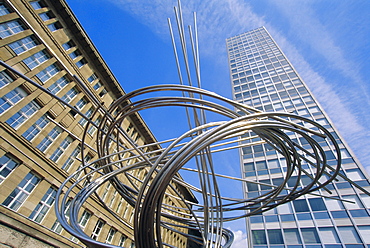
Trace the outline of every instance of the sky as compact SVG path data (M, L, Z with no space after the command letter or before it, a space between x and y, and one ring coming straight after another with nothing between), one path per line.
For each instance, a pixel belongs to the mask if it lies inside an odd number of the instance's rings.
M202 87L232 99L225 39L264 25L296 69L363 166L370 172L370 58L370 2L366 0L242 0L198 0L182 1L182 7L186 24L192 24L192 11L197 11ZM160 84L179 84L167 23L168 16L174 22L173 6L178 4L173 0L66 0L110 68L126 92L146 86ZM148 115L143 117L159 140L164 132L172 136L171 130L166 129L158 122L164 117ZM232 227L236 238L233 248L245 247L245 232L240 224L236 224ZM169 120L171 125L177 120Z

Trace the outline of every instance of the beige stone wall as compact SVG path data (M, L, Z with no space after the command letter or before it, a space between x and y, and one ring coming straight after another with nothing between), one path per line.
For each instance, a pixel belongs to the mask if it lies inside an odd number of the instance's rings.
M70 174L78 169L81 163L77 160L72 163L68 170L63 168L64 164L81 142L81 138L84 128L79 122L81 117L72 113L70 108L62 104L41 90L22 79L17 77L0 66L0 72L4 71L13 78L12 82L1 88L0 98L20 86L28 94L13 106L0 114L0 158L6 155L13 157L19 164L0 184L0 204L15 190L29 172L33 172L40 180L17 210L12 210L0 205L0 241L3 246L20 247L46 247L50 246L67 247L79 247L80 245L70 241L71 235L62 230L59 234L51 231L56 219L53 205L47 212L44 218L38 223L29 219L32 213L50 187L59 188L61 184ZM45 88L49 87L62 77L66 77L70 82L57 93L57 97L63 97L71 88L76 88L79 92L69 103L73 105L85 98L88 103L79 110L84 114L92 107L97 108L90 96L86 94L73 77L76 74L94 98L106 107L125 93L69 9L64 0L41 0L47 6L35 10L30 4L30 0L11 0L5 2L11 13L0 16L0 24L16 20L21 22L25 30L4 38L0 39L0 59ZM79 215L86 209L93 214L89 220L84 231L90 236L99 218L106 222L97 240L104 242L111 227L117 230L112 244L118 244L122 235L127 236L126 245L130 245L133 238L133 211L111 187L106 194L105 201L112 211L122 217L125 222L120 222L111 214L102 208L96 197L88 200ZM140 145L156 140L139 115L128 118L123 123L123 128L131 127L129 134ZM41 108L28 118L19 126L14 128L5 122L32 101L36 102ZM18 55L10 48L9 44L31 35L38 41L38 45ZM49 123L31 140L26 139L21 135L46 113L49 117ZM30 70L23 60L40 51L46 51L51 58ZM49 133L57 126L61 128L62 132L45 151L40 151L37 147ZM57 161L53 161L49 158L61 145L64 139L69 136L74 140L64 151L62 156ZM60 70L46 81L42 82L36 75L52 65L56 65ZM94 134L86 136L86 143L89 147L85 151L93 160L97 159ZM166 241L182 247L184 242L180 242L178 238L174 239L174 233L166 232ZM38 15L50 10L56 17L44 22ZM59 21L61 28L52 32L46 26ZM76 45L66 51L62 45L71 40ZM82 54L74 59L68 55L78 49ZM133 173L140 178L144 177L146 172L143 170ZM75 64L82 59L87 62L80 68ZM104 193L106 184L97 191L101 197ZM103 85L97 91L93 87L98 81ZM98 77L92 83L87 79L94 74ZM94 117L93 122L98 119L99 114ZM120 176L120 180L126 180L124 176ZM103 94L106 89L107 93Z
M5 208L0 206L1 209L0 214L0 247L25 248L36 247L34 248L55 247L59 247L63 248L72 247L82 247L74 243L65 238L55 234L50 231L40 230L39 226L29 220L25 220L18 215L14 213L9 212L9 210Z

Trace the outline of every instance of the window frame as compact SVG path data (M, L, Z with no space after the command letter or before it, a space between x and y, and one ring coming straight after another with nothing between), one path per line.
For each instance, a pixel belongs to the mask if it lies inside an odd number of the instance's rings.
M62 130L60 127L56 126L55 126L41 142L36 146L40 151L45 152L50 146L57 138L62 132Z
M48 190L35 208L30 215L29 218L30 219L38 223L41 223L51 208L54 203L57 191L57 189L53 186L48 189Z
M7 179L7 178L21 163L21 162L17 160L12 156L8 154L4 154L0 159L0 184ZM6 157L5 160L7 161L4 161L4 157ZM9 165L12 161L12 163L9 167Z
M30 102L13 115L7 120L6 119L6 123L10 125L12 128L17 129L26 121L32 116L40 109L41 109L41 106L38 104L33 100Z
M69 136L67 136L58 147L50 157L51 160L55 162L57 162L62 154L66 151L69 146L73 141L73 138Z
M97 221L93 230L90 236L92 239L97 240L105 224L105 221L101 220L103 219L98 219L98 221Z
M29 141L31 141L47 126L50 122L46 114L42 116L31 126L22 134L23 137Z
M33 172L31 170L23 179L9 195L3 202L2 205L6 207L15 211L17 211L23 204L36 187L41 180L41 178Z
M12 49L12 50L15 54L19 55L29 50L30 50L38 45L39 45L39 43L33 35L32 35L25 37L7 45Z
M24 98L28 95L27 92L20 87L18 87L13 90L9 92L2 97L0 99L4 102L0 103L0 115L4 113L14 106ZM10 105L8 106L5 105Z
M47 67L43 70L36 74L36 76L43 84L55 75L60 71L60 68L58 67L56 63L53 64Z
M23 24L19 19L14 19L16 20L13 20L6 22L0 24L0 38L3 39L4 39L11 36L26 30Z

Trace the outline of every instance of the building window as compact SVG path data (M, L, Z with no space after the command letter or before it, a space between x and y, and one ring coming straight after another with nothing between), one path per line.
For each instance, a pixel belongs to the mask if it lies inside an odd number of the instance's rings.
M46 12L39 14L40 18L44 21L45 21L55 18L55 16L51 11L47 11L49 12Z
M119 203L118 203L116 208L115 211L115 212L119 214L121 212L122 206L124 200L121 196Z
M44 83L45 82L60 71L60 70L56 64L52 64L43 70L39 72L36 76L40 81Z
M333 227L320 227L319 229L322 242L322 243L327 244L336 244L340 243L337 233Z
M15 160L10 156L6 154L7 155L3 155L0 159L0 183L4 181L9 175L20 163Z
M68 158L66 162L63 164L62 169L66 171L68 171L72 164L76 161L77 157L81 150L81 147L79 146L77 147L76 147L72 153Z
M81 217L80 216L79 224L82 230L85 228L92 214L89 211L85 210L84 211Z
M32 220L38 223L42 223L40 222L42 221L54 202L55 201L55 197L57 192L55 188L51 187L50 187L46 193L38 204L33 211L29 217Z
M34 1L29 3L31 4L31 5L35 10L40 9L46 7L45 3L42 1Z
M322 198L312 198L308 199L308 200L311 207L312 211L326 211L327 209L324 202Z
M38 52L23 60L27 67L32 70L34 68L38 66L49 59L50 59L50 57L44 50L39 52Z
M98 90L101 86L102 88L102 86L101 82L98 82L93 86L94 90Z
M108 182L102 195L101 199L104 201L106 198L111 186L112 185Z
M117 231L116 229L112 228L110 228L110 229L107 236L105 243L110 244L111 244L115 235Z
M31 172L30 171L20 183L7 198L6 198L2 204L3 205L15 211L17 211L19 208L30 194L32 191L40 181L40 178L33 173Z
M5 38L17 33L21 32L25 29L21 23L21 22L17 20L14 20L12 21L0 24L0 38L4 39Z
M62 142L58 148L56 150L50 157L51 160L55 162L56 162L67 148L73 141L73 139L69 136L67 136Z
M122 234L118 245L120 246L124 246L125 241L127 240L127 236L123 234Z
M51 230L55 232L56 233L60 234L63 229L63 228L59 221L57 220L56 220L51 228ZM67 220L69 219L69 212L71 201L71 199L68 199L66 203L64 214Z
M89 83L90 83L97 79L98 78L96 74L94 73L87 79Z
M72 109L69 111L69 114L74 117L76 117L77 113L77 112Z
M86 117L89 118L91 117L94 111L94 108L90 108L85 114ZM85 125L88 121L83 117L82 117L79 122L79 123L81 126L85 126Z
M252 230L253 244L256 245L266 245L267 243L267 239L266 237L265 230Z
M74 59L82 55L82 53L78 50L76 50L71 53L69 55L71 59Z
M108 205L110 207L112 207L113 204L117 195L118 191L114 191L113 196L112 196L110 201Z
M48 29L52 32L53 32L59 29L63 28L61 24L59 23L61 22L56 21L58 22L55 22L51 24L47 25Z
M338 227L338 230L340 234L342 241L342 243L347 244L361 243L361 241L354 227L352 226L346 226L344 227Z
M8 46L18 55L38 45L38 43L33 36L29 36L15 42L9 44Z
M84 98L80 99L76 104L76 108L79 110L82 110L85 105L87 104L87 100Z
M293 203L294 207L297 213L298 212L308 212L309 210L308 205L305 199L302 199L298 200L294 200Z
M38 149L43 152L48 148L57 137L61 134L62 130L62 129L58 127L54 127L51 131L37 146Z
M267 230L268 234L269 243L272 244L284 244L284 243L281 231L280 229L274 229L272 230Z
M94 125L91 125L88 130L87 133L92 136L95 132L97 129ZM93 122L98 126L100 124L101 120L101 118L99 117Z
M320 241L317 232L315 228L302 228L301 230L303 238L304 243L308 244L315 243L320 243Z
M105 223L103 220L99 219L96 224L91 235L91 237L92 239L97 240L98 237Z
M21 135L29 141L31 141L36 135L40 133L42 129L46 127L46 125L50 122L46 115L44 115L36 121L36 122Z
M1 16L11 13L11 12L8 7L8 5L7 7L4 3L0 3L0 16Z
M340 210L344 209L344 207L341 201L339 201L335 199L325 199L326 207L327 205L328 210Z
M79 68L86 64L87 64L87 63L86 59L83 58L77 62L76 63L76 64Z
M103 97L107 92L108 91L104 88L99 94L100 97Z
M62 98L62 100L68 103L78 94L78 92L76 88L73 88L69 90Z
M75 46L75 43L71 40L67 42L62 45L62 46L65 50L69 50L71 48Z
M64 76L63 76L50 86L49 85L48 89L51 93L55 94L65 87L70 81Z
M365 243L369 244L370 242L370 226L360 226L358 227L359 231L359 232L361 236Z
M32 101L30 103L25 106L15 114L6 121L9 125L15 129L16 129L28 119L38 110L40 109L40 107L36 102Z
M363 206L361 202L357 196L355 195L346 195L342 197L344 199L351 202L347 202L343 201L344 206L348 209L359 209L363 208Z
M19 87L11 91L7 93L7 94L0 98L0 114L4 113L7 110L13 106L26 96L27 96L27 94L24 90Z
M83 166L83 165L81 162L79 166L76 170L76 172L74 176L72 177L77 180L80 176L82 172L82 170L81 170ZM84 159L84 162L87 163L92 159L92 156L89 154L87 154Z
M319 230L321 238L323 244L335 244L340 243L339 239L335 230L333 227L320 227Z
M5 71L1 71L0 74L0 88L1 88L12 82L13 82L13 80ZM1 99L0 101L1 103Z
M284 229L284 233L286 244L291 245L298 244L302 244L301 238L300 238L299 234L298 229Z

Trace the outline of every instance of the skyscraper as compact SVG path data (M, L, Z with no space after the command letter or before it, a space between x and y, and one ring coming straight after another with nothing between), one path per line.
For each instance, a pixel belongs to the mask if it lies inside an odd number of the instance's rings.
M254 30L227 39L227 46L232 88L234 100L254 107L262 111L282 111L292 113L315 120L329 130L339 144L342 157L342 168L341 173L363 188L369 190L369 178L364 169L338 133L332 123L301 78L271 36L263 26ZM370 247L370 220L369 215L370 197L346 181L339 177L337 181L327 186L332 194L324 190L317 191L316 195L310 194L263 213L247 218L248 239L250 247L261 248L271 247L276 248L309 248ZM246 183L243 189L245 197L252 198L271 189L270 185L279 185L286 170L286 165L284 157L278 153L267 143L252 144L242 149L241 155L243 178L260 184ZM324 141L319 144L324 148L330 166L337 162L330 144ZM304 148L310 149L309 145L292 133L288 133L289 137ZM303 175L300 182L302 187L311 180L307 175ZM302 168L309 170L313 169L307 163L303 163ZM292 185L288 182L288 187L292 187L298 177L292 176ZM334 198L340 198L345 201L339 201ZM252 131L249 135L254 136ZM248 142L257 141L252 139Z
M54 208L56 193L64 181L81 166L82 162L94 161L99 157L96 144L97 128L105 112L100 111L125 94L123 89L74 15L65 0L9 0L0 2L0 57L9 67L0 66L0 247L83 247L84 245L62 228L61 223L56 219ZM87 200L78 214L77 226L91 239L108 244L134 248L133 223L133 207L125 201L112 184L107 181L97 190L97 194ZM138 146L155 142L155 138L139 114L134 113L122 122L122 128ZM131 178L118 174L119 179L137 189L147 170L143 168L135 171ZM163 236L169 244L179 247L186 247L189 243L182 237L178 237L171 231L165 231ZM13 71L13 68L43 87L46 91L29 82ZM77 192L72 190L72 197L67 199L65 212L68 219L69 207ZM75 182L86 174L82 171L70 179ZM54 94L70 106L61 103L46 92ZM81 138L87 124L85 140L83 147ZM82 181L77 184L77 189L82 189L84 185ZM155 146L147 146L144 151L152 151ZM179 201L173 200L171 206L178 206ZM134 163L137 158L133 158L124 165ZM124 141L117 138L116 143L122 145ZM77 111L91 119L84 119ZM110 151L115 151L114 146L109 146ZM180 190L187 190L179 185ZM126 143L125 147L133 147ZM132 156L128 152L125 157Z

